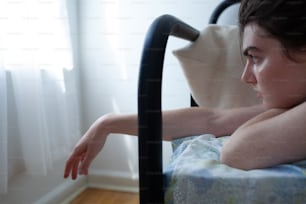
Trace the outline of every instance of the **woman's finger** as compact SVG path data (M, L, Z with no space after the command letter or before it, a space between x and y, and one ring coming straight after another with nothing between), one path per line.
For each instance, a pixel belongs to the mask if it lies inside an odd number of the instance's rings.
M75 180L77 178L79 165L80 159L81 158L76 157L78 158L75 158L72 165L71 174L72 179Z
M72 168L73 162L73 160L71 156L67 159L64 172L64 178L68 178L70 174Z

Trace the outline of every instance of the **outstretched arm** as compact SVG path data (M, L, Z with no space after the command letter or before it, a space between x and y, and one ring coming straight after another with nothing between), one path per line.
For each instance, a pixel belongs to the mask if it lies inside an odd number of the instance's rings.
M205 133L210 133L219 136L230 135L243 123L263 111L262 106L255 106L253 107L249 107L224 110L213 109L197 107L166 111L163 112L163 139L171 141L176 138L193 135L199 135ZM125 115L108 114L108 115L103 116L93 123L92 125L76 145L67 160L64 175L65 179L71 175L72 179L76 179L78 174L88 175L88 169L91 163L104 146L107 136L111 133L116 133L132 135L137 135L138 130L137 125L137 114Z

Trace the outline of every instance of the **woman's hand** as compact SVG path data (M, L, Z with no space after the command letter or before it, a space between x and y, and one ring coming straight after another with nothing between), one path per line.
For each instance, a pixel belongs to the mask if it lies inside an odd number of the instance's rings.
M88 175L88 169L91 163L104 146L108 134L109 134L107 126L107 115L99 119L93 124L79 141L73 149L72 153L71 153L66 162L64 174L64 178L68 178L71 174L71 179L76 179L78 174L83 175Z

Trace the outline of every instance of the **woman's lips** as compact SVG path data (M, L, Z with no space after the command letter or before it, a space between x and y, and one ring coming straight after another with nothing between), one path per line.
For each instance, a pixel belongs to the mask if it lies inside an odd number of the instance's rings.
M256 94L257 98L262 99L263 97L261 93L260 92L256 92Z
M262 93L256 89L254 89L255 93L256 93L256 97L260 99L264 98L263 97Z

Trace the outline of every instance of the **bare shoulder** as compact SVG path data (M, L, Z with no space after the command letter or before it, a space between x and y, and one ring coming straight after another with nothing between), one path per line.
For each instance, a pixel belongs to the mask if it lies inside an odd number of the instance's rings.
M285 133L288 134L288 133L295 134L300 134L300 132L306 132L306 128L305 124L306 118L306 101L294 107L289 109L281 109L277 108L267 110L259 114L242 125L233 133L233 136L238 134L239 135L243 134L244 135L250 135L248 136L255 135L281 135Z
M306 118L306 102L304 102L302 103L289 109L271 109L263 113L262 117L265 118L269 119L270 118L275 118L276 121L286 123L292 123L304 125Z
M306 102L304 102L294 107L289 109L279 108L275 108L269 109L257 115L248 121L239 128L245 128L252 125L256 125L254 124L266 121L265 122L273 123L274 119L279 125L279 122L290 123L290 121L296 123L296 119L306 120Z

